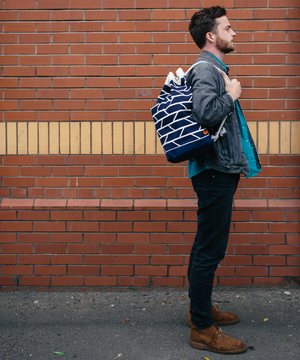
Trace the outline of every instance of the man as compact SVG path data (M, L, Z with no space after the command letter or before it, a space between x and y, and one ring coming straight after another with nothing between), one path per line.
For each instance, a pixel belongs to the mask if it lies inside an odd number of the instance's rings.
M238 100L241 94L241 85L236 79L229 81L226 76L220 74L216 67L228 73L229 69L223 62L224 55L235 49L234 39L236 34L231 27L226 15L226 10L222 7L216 6L209 8L205 8L193 15L189 27L190 32L201 53L196 62L202 61L189 72L187 79L193 90L193 118L209 130L211 134L215 133L223 119L227 116L221 136L207 152L196 159L190 160L188 164L188 172L198 199L198 227L191 253L188 271L190 304L189 321L191 328L191 345L196 348L226 354L238 354L246 351L247 347L244 343L228 336L217 325L229 325L238 322L239 318L236 314L221 312L211 304L211 297L215 272L220 261L224 258L228 241L231 219L233 197L239 182L240 174L250 177L255 176L262 169L255 146Z

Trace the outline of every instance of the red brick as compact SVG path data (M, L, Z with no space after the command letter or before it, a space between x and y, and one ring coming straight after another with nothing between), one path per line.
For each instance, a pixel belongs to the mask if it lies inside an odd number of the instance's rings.
M16 110L18 109L17 102L15 101L1 101L0 104L0 110Z
M118 211L117 216L117 220L120 221L147 221L150 219L148 211L133 211L135 212L127 211Z
M177 266L170 266L169 269L169 276L187 276L187 267Z
M73 199L69 199L68 201L67 208L70 209L76 210L81 209L99 209L100 203L100 201L96 199L81 200Z
M101 265L105 264L106 265L115 265L116 263L116 256L114 255L85 255L84 259L85 261L83 262L87 265Z
M4 45L4 54L34 54L35 52L35 46L33 45ZM27 69L23 67L22 68L18 67L14 67L10 68L4 68L4 76L35 76L35 72L34 69Z
M184 200L180 199L172 200L171 199L167 201L167 206L168 210L197 210L198 206L197 205L197 200L195 199Z
M274 210L300 210L300 200L296 199L292 199L290 200L270 200L268 201L269 205L269 209Z
M252 279L249 277L234 278L230 277L220 277L219 280L219 285L222 286L236 287L245 286L251 286L252 284Z
M69 7L69 1L67 0L61 0L58 2L55 0L39 0L38 5L38 9L68 9Z
M169 245L168 248L170 256L172 254L187 254L189 255L191 251L192 245Z
M273 265L286 265L286 257L284 256L272 256L268 255L270 256L254 256L253 259L253 265L264 265L268 266Z
M292 255L300 253L300 246L294 245L270 245L269 248L269 254L277 255L288 254Z
M300 223L270 223L269 226L269 231L272 233L299 233L300 231Z
M283 244L284 242L284 235L282 234L253 234L252 237L252 243L255 244Z
M182 265L184 264L183 260L183 256L179 256L175 255L171 256L169 255L152 255L151 258L151 265Z
M162 199L156 200L146 200L142 199L144 200L135 200L134 203L134 209L137 210L165 210L166 208L166 200Z
M84 282L83 281L83 277L77 276L57 276L59 277L54 276L53 278L52 276L52 286L83 286Z
M167 232L179 232L188 233L190 232L195 233L197 230L197 225L194 221L194 223L183 222L185 223L181 223L173 222L175 223L168 222L167 225Z
M53 233L49 236L51 236L51 243L82 243L82 234L75 233L71 234L65 233L61 233L55 234L57 233Z
M17 266L19 265L13 266L15 265L3 265L1 266L2 270L2 275L33 275L33 266L21 265Z
M19 21L36 21L36 20L40 21L44 20L45 21L49 21L50 19L50 11L19 11ZM53 17L52 20L54 20ZM35 7L34 8L35 10Z
M102 243L106 244L109 243L111 244L116 242L116 234L104 234L98 233L96 234L84 234L84 242L88 244Z
M268 247L265 245L236 245L235 248L235 253L243 255L243 254L248 255L248 254L251 255L268 254Z
M152 277L151 281L151 285L153 286L166 287L181 287L184 285L184 281L183 277Z
M139 255L118 255L117 257L117 261L118 265L149 265L149 256Z
M9 276L0 276L0 286L14 286L16 285L16 281L15 277Z
M146 287L150 285L150 278L148 277L127 277L119 276L118 279L118 284L119 286L123 286L130 287L128 286L141 287Z
M50 264L50 256L48 255L18 255L18 262L19 266L21 263L22 265L29 264L34 264L32 265L41 264Z
M132 234L134 233L126 234L122 234L118 233L117 236L117 242L120 243L130 243L134 244L143 243L149 243L149 234Z
M47 100L38 100L22 101L21 99L20 104L20 109L23 110L51 110L52 106L52 102Z
M243 233L247 232L252 233L264 233L268 231L268 224L266 223L235 223L235 232L239 232Z
M287 259L287 265L289 265L300 266L300 256L288 256ZM280 265L282 264L278 264L276 265Z
M68 247L68 253L71 254L99 254L99 245L95 244L69 244Z
M254 267L237 267L236 270L236 276L268 276L268 268L266 267L261 267L258 266Z
M171 234L165 233L161 234L161 233L159 234L151 234L151 243L156 244L165 244L163 243L170 244L183 243L183 235L179 233L169 233Z
M37 276L39 277L33 276L21 276L20 279L20 285L23 286L50 286L50 276Z
M3 265L3 264L10 265L16 265L17 263L17 255L0 255L0 264ZM21 254L20 256L19 254L19 259L20 259ZM21 264L20 261L19 262L19 264Z
M64 232L65 230L65 223L63 222L34 222L33 225L33 231L40 232Z
M132 223L130 222L101 222L100 225L100 232L118 232L116 233L123 232L132 232Z
M16 243L16 234L8 233L0 233L0 243Z
M283 278L266 278L260 277L262 278L253 278L253 285L256 286L273 286L271 287L278 286L285 286L285 279Z
M259 212L253 212L252 217L252 221L264 221L273 222L280 221L284 221L285 217L285 215L283 211L281 212L274 212L276 211L268 212L263 212L257 211Z
M13 197L17 197L21 198L23 197L27 197L27 189L11 189L11 196Z
M233 277L235 275L234 272L234 267L230 267L226 266L227 267L219 266L216 271L215 274L216 277L221 276L229 276Z
M6 221L12 220L16 220L16 211L1 211L0 214L0 220L8 220Z
M299 222L300 218L300 213L298 212L287 212L286 215L286 221Z
M102 275L112 276L113 275L125 275L130 276L134 275L133 268L133 266L116 266L102 265L101 274Z
M51 211L51 220L53 221L64 220L69 221L73 220L75 221L79 221L83 219L82 212L83 211Z
M165 232L166 230L166 223L162 222L151 223L149 222L139 222L133 224L133 231L136 232Z
M73 11L52 11L52 21L70 20L74 21L75 20L83 20L83 11L75 10Z
M70 47L70 53L73 54L102 54L102 45L98 45L92 44L94 45L88 44L78 44L80 45L71 44Z
M34 251L37 254L65 254L66 252L66 245L64 244L35 244Z
M46 266L42 266L36 265L35 268L35 275L66 275L66 266Z
M221 263L222 266L231 265L252 265L252 257L250 256L244 256L230 255L226 255L224 259Z
M117 277L113 276L104 276L90 277L86 276L85 279L85 285L88 286L116 286L117 284Z
M49 243L49 234L41 233L23 233L25 234L19 233L18 236L18 242L21 243Z
M127 245L114 244L110 245L101 245L101 253L104 254L132 254L133 252L133 245Z
M60 255L52 254L51 257L51 263L52 265L63 264L74 264L79 265L83 264L83 256L81 255Z
M298 235L294 234L288 234L286 235L287 239L287 244L300 244L300 236L297 234Z
M136 266L135 269L135 274L138 276L166 276L167 274L167 270L168 270L167 266Z
M31 232L32 230L32 223L30 222L19 222L14 221L10 222L2 222L1 225L1 231L4 232L12 232L16 231Z
M34 200L32 199L3 199L1 203L1 209L32 209Z
M100 266L75 266L69 265L68 268L68 275L76 275L95 276L99 276L100 274Z
M299 277L300 275L300 267L271 267L270 270L270 276L278 276Z
M44 194L45 198L50 199L56 198L60 198L61 197L60 193L61 195L61 189L55 188L57 189L46 189L44 190Z
M72 223L67 223L67 231L85 232L98 232L99 230L99 223L86 223L82 222L78 223L70 222Z
M18 220L23 220L28 221L33 220L40 221L45 220L49 220L49 212L47 211L19 211L18 214Z

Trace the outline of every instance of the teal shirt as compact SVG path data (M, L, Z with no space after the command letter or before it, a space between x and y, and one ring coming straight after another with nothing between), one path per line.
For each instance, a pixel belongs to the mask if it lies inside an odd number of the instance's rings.
M246 176L247 178L256 176L261 170L260 166L257 164L252 147L249 140L246 120L243 114L239 101L238 100L235 102L238 118L238 123L240 134L242 149L248 163L249 169L249 174ZM188 177L190 178L196 175L209 168L203 164L196 160L188 160ZM214 55L210 53L212 55L228 70L230 69L219 59Z

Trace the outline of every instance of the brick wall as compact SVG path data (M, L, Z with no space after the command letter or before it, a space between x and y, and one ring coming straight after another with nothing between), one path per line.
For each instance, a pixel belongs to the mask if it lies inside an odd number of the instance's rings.
M47 287L74 286L85 287L116 286L180 286L189 285L186 277L189 255L197 226L196 219L196 200L134 200L60 199L3 199L1 205L1 232L0 236L1 248L0 262L1 266L0 284L4 287ZM299 219L300 202L296 200L235 200L232 227L226 256L216 273L215 285L235 286L266 285L283 285L286 279L297 279L299 272Z
M234 0L213 1L209 0L41 0L0 0L1 43L0 64L1 68L0 127L1 230L0 285L46 286L157 285L181 286L185 284L187 258L195 230L195 217L194 194L187 176L186 164L168 165L157 138L149 110L153 105L168 72L181 67L186 70L198 56L198 50L187 31L190 16L200 8L217 4L225 6L236 34L236 52L225 57L231 76L239 79L244 89L241 102L263 164L263 171L254 179L242 178L235 199L234 220L228 253L215 281L220 285L275 283L300 276L299 227L300 122L299 115L299 48L300 8L297 0ZM127 208L117 208L125 202ZM180 202L180 209L173 204Z

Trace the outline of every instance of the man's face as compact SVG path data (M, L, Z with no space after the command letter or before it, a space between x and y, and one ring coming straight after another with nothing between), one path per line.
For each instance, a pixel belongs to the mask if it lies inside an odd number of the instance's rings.
M223 16L223 17L216 19L217 25L216 43L216 47L225 54L234 51L235 47L234 38L236 34L232 29L230 24L226 16Z

